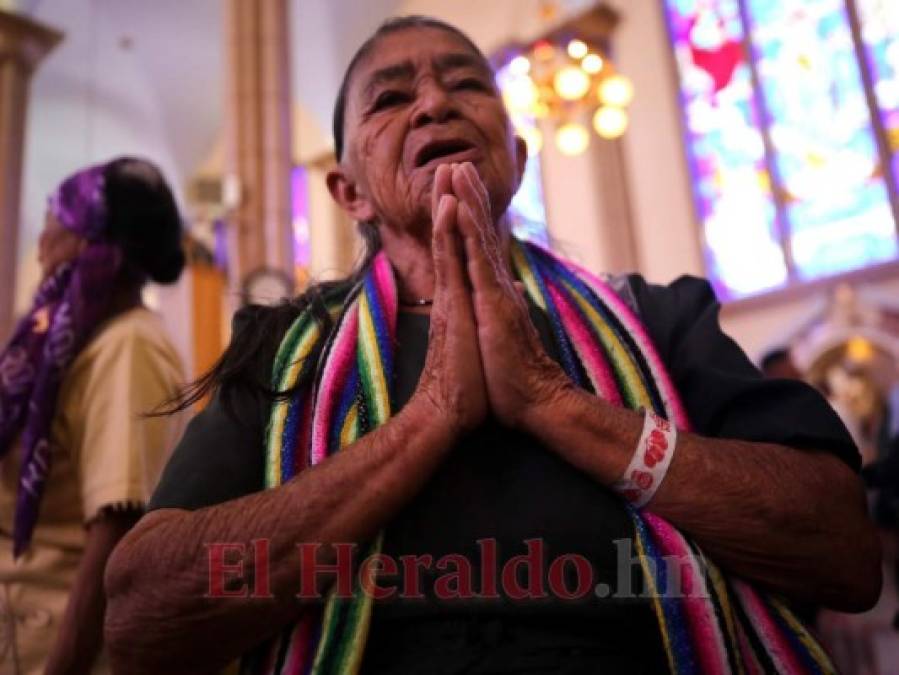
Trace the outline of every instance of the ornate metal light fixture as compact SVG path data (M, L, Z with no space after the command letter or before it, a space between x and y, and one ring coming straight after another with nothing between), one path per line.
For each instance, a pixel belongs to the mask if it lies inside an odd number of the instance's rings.
M569 21L529 44L510 45L501 52L499 84L506 104L518 131L527 142L531 153L538 152L543 143L542 134L534 120L547 120L554 130L556 147L565 155L579 155L589 146L590 134L583 121L591 118L594 132L604 139L619 138L629 126L627 108L635 94L630 79L618 72L609 55L608 40L618 16L604 4L599 6Z

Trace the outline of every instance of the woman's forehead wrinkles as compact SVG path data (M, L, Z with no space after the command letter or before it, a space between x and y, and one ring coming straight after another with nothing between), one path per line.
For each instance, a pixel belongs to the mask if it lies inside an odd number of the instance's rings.
M410 80L414 77L415 71L415 67L411 60L405 60L399 63L389 65L378 69L369 75L363 91L364 98L368 98L371 95L374 89L383 84L403 80Z
M466 52L451 52L453 53L440 54L436 55L432 60L435 71L442 74L452 70L470 68L477 70L482 74L491 77L493 76L493 72L482 57Z
M410 58L403 61L378 68L368 75L363 90L363 99L369 99L376 88L381 85L395 82L412 80L416 73L416 65ZM455 70L469 68L477 70L481 74L488 77L492 77L492 72L483 59L478 56L465 52L451 52L434 55L431 59L432 67L437 74L442 75Z

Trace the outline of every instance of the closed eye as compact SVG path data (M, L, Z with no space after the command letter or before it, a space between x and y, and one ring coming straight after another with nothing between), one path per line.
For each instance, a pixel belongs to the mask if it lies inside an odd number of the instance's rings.
M464 89L483 91L488 91L489 87L481 80L473 78L467 78L453 84L453 89L460 90L466 90Z
M406 103L410 99L409 95L403 92L395 90L389 90L379 94L372 106L372 111L376 111Z

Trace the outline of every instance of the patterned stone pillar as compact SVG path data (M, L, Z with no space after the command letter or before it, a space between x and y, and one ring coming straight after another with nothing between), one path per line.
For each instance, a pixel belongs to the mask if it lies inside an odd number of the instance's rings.
M20 222L20 210L22 166L29 84L30 78L41 59L61 41L63 34L23 16L0 10L0 243L0 337L0 343L8 338L12 328L17 268L18 233Z

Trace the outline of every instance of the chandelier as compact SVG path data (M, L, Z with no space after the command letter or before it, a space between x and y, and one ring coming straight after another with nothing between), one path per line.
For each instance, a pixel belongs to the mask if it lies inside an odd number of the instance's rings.
M556 147L565 155L573 156L583 153L590 144L590 133L585 122L589 119L596 134L605 139L616 139L624 133L628 125L627 108L633 97L633 87L629 79L617 71L605 46L607 37L617 18L609 9L600 5L528 45L507 47L503 52L497 80L516 130L528 143L529 154L536 154L543 145L543 137L539 122L545 120L554 133Z

